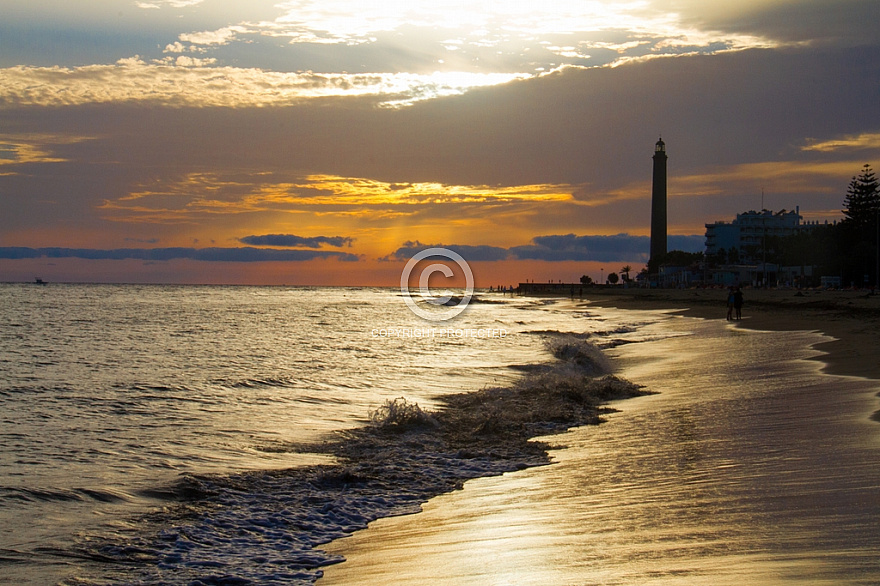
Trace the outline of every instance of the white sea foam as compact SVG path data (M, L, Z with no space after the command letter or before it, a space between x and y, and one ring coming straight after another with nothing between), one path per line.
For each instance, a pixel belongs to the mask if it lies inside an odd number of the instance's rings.
M0 437L0 568L5 578L19 584L54 582L69 576L97 576L95 582L130 582L133 561L142 569L155 564L156 581L183 582L182 576L240 575L253 577L288 572L291 561L263 562L258 544L273 544L251 520L260 518L262 507L290 523L284 532L307 544L296 550L312 561L294 571L314 575L312 543L378 516L412 510L416 503L469 478L547 462L539 448L508 441L506 434L525 430L533 434L563 425L561 421L579 414L587 420L599 416L574 384L568 384L567 408L550 409L521 392L553 378L542 361L552 356L542 342L573 328L575 337L605 346L611 337L632 339L639 334L619 330L633 320L580 315L575 302L489 296L458 317L452 327L477 335L424 338L374 338L371 329L390 324L413 329L422 325L390 289L58 285L34 290L32 286L0 284L0 343L0 407L6 423ZM366 424L367 412L398 396L432 414L451 394L484 387L486 392L460 401L469 407L442 411L472 414L427 433L386 434L380 444L350 441L335 454L301 453L293 448ZM254 472L331 462L336 458L345 467L358 466L371 491L401 468L378 462L407 460L407 473L418 477L350 506L358 514L336 524L327 514L290 505L299 493L326 505L327 491L293 473ZM253 536L251 564L231 546ZM357 496L351 484L340 503ZM401 442L423 448L402 453ZM479 441L463 441L471 431L479 434ZM180 542L163 530L182 531ZM480 331L510 334L480 338ZM160 506L163 514L142 517ZM325 468L324 478L340 474ZM512 396L519 403L504 407Z
M364 528L376 518L415 513L427 499L460 488L465 481L548 463L545 445L528 440L535 436L561 431L575 425L598 422L598 406L606 400L641 394L637 386L607 375L608 364L595 344L566 335L549 339L548 347L559 360L524 376L511 387L486 388L478 392L446 397L447 409L431 413L402 398L385 402L371 413L369 426L345 433L322 446L310 446L337 456L339 464L222 476L189 476L173 490L187 501L147 520L158 529L155 533L135 536L123 543L104 543L87 554L107 561L104 576L131 584L175 583L208 584L310 584L322 575L322 567L342 560L320 550L318 546Z

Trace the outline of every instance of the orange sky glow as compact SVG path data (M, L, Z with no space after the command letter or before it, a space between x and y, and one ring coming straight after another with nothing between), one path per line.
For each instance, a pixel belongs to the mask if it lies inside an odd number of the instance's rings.
M848 0L832 9L815 3L751 2L553 2L541 7L485 2L362 3L193 0L188 2L107 0L71 4L52 1L10 8L0 40L0 281L197 283L396 286L408 254L433 245L458 250L473 267L478 286L514 285L520 281L576 280L584 273L597 280L628 265L638 272L647 260L653 144L662 133L668 151L670 248L700 251L705 224L758 208L799 210L806 221L838 220L848 180L880 154L880 108L874 82L880 75L877 3ZM91 35L64 35L57 28Z

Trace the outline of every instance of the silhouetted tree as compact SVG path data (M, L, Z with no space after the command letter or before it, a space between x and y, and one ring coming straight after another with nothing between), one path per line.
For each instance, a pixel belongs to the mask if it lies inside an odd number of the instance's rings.
M841 259L841 272L844 282L866 285L870 282L876 282L877 224L880 219L880 182L869 165L865 163L860 174L854 177L849 184L844 201L843 211L845 218L840 225L838 233L840 247L845 253Z
M589 285L593 283L593 281L591 277L587 275L583 275L580 279L581 284L584 285Z
M757 245L751 244L742 247L742 254L740 258L746 262L750 262L753 263L761 259L761 247Z
M608 274L607 280L610 284L614 285L618 283L619 279L619 277L617 273L612 272Z
M660 266L675 266L686 267L701 262L703 258L703 252L687 252L679 250L672 250L661 257Z
M704 256L702 252L698 252L692 253L679 250L673 250L650 260L646 267L649 274L658 274L660 266L690 267L699 263L703 260Z
M626 265L621 268L620 272L622 273L624 281L626 282L630 281L630 272L632 271L632 267L630 265Z
M719 249L713 254L705 256L708 264L713 267L722 265L726 264L727 260L727 253L725 249Z
M845 217L845 222L859 229L874 227L877 215L880 210L880 183L869 165L865 164L860 174L853 177L848 187L845 199L843 212Z
M803 227L794 234L773 240L772 243L775 253L772 257L768 256L768 261L784 266L801 267L799 282L805 286L818 286L820 275L841 275L841 269L846 263L845 254L841 247L842 239L840 225L827 224ZM805 275L807 267L813 267L813 277L808 279Z
M845 287L850 284L865 285L876 283L877 231L880 209L880 181L867 163L859 175L853 177L848 186L843 204L845 219L835 224L804 226L794 235L781 238L767 238L767 260L785 266L814 267L812 285L819 285L818 277L823 275L840 276Z

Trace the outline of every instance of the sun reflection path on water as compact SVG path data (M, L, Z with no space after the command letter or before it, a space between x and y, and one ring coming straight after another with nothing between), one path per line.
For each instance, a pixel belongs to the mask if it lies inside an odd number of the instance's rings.
M880 536L872 529L880 517L880 473L874 464L880 454L880 428L868 418L876 406L877 382L820 374L821 363L804 360L820 354L809 347L826 339L810 332L747 332L713 322L672 318L664 326L687 335L613 349L623 375L662 394L627 401L602 426L581 428L551 441L568 447L554 453L555 465L468 482L464 490L432 499L418 516L379 520L367 530L328 547L349 561L326 571L322 584L379 584L393 576L396 584L662 584L823 583L871 583L880 578L875 552L880 548Z

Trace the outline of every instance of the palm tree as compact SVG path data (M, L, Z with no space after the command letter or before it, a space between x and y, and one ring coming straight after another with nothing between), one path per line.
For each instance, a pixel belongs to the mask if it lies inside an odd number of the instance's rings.
M630 277L629 274L632 269L633 268L629 265L625 265L620 269L620 273L624 275L624 281L626 282L630 281Z

